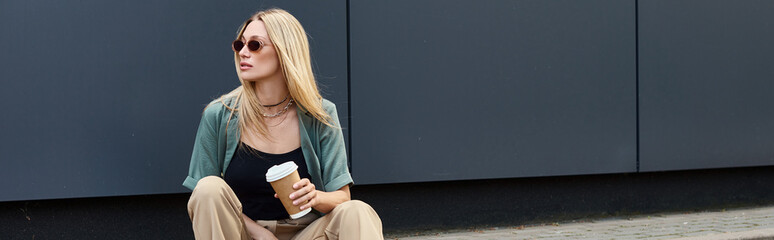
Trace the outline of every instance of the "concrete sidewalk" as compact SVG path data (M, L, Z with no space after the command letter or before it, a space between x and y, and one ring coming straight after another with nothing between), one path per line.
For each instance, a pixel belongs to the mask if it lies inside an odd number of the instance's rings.
M660 214L636 216L624 219L616 218L590 220L534 226L520 226L484 229L447 231L443 233L424 233L430 235L393 238L388 239L413 240L457 240L490 239L538 239L542 240L565 239L670 239L691 240L706 239L710 240L731 239L769 239L774 240L774 206L690 213L680 213Z

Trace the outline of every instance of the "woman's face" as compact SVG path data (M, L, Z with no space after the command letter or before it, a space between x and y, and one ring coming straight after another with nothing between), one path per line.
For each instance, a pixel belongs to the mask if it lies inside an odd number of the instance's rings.
M248 24L240 40L245 43L243 49L237 49L239 55L240 65L238 73L241 78L246 81L256 81L273 78L281 77L282 72L280 71L278 55L272 45L263 22L259 20L255 20ZM261 43L261 47L256 51L250 51L247 46L249 41L257 41Z

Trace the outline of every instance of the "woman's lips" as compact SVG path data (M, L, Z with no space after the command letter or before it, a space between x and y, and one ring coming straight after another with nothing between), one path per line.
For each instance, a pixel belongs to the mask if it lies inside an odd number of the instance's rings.
M244 62L240 62L240 70L247 70L253 67L251 64Z

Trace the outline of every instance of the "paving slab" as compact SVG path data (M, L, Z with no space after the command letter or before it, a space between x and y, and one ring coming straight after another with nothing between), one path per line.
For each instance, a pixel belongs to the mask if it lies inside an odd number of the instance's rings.
M510 226L494 228L449 230L442 232L426 232L419 236L396 237L388 236L387 239L406 240L451 240L496 239L532 239L541 240L564 239L614 239L618 240L637 239L663 239L696 240L700 239L717 240L743 239L748 240L774 240L774 206L685 213L656 214L636 216L625 218L614 218L587 220L576 222L558 223L530 226Z

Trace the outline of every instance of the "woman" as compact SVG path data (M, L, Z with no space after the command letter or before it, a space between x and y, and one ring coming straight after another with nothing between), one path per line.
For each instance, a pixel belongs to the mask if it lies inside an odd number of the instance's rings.
M308 42L305 31L293 16L281 9L269 9L255 14L243 24L232 47L235 53L235 63L241 86L210 103L205 109L197 134L188 175L183 185L193 190L188 206L196 239L383 239L380 219L370 206L360 201L350 199L349 187L353 182L348 170L343 138L334 104L322 98L318 91L311 68ZM301 210L311 208L316 210L299 219L290 219L264 175L270 166L294 160L302 180L292 185L296 191L289 196Z

